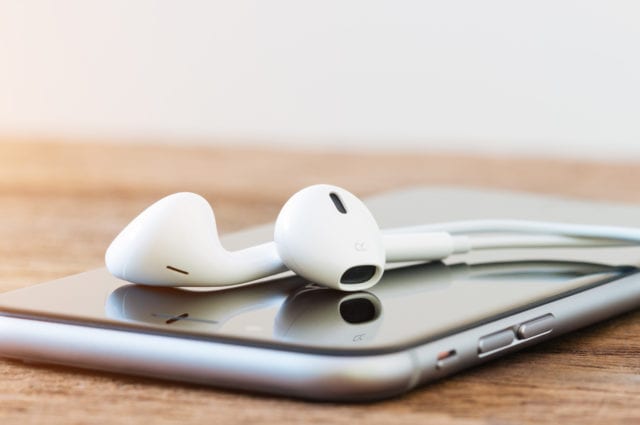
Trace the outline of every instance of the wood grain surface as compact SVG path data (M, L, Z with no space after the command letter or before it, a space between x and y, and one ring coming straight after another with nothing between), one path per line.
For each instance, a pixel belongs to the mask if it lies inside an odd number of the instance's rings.
M158 198L174 191L187 190L201 193L212 201L223 232L273 220L283 202L296 190L308 184L323 182L341 185L362 196L407 186L447 184L512 189L592 199L640 202L640 167L636 164L606 164L556 160L476 157L446 154L368 154L269 150L231 147L203 148L150 145L145 146L69 144L52 142L28 143L6 140L0 143L0 291L5 291L102 266L104 250L116 233L139 211ZM0 424L87 423L147 424L236 423L426 424L615 423L640 424L640 312L636 311L476 368L387 401L370 404L311 403L290 399L60 367L28 365L16 361L0 360Z

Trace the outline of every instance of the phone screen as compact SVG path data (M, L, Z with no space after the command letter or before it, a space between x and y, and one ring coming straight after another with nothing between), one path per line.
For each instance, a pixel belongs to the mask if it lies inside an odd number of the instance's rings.
M551 261L515 261L509 262L447 265L440 263L422 264L388 270L381 281L370 290L350 293L319 287L294 276L223 290L202 290L150 287L130 284L114 278L103 268L0 295L0 313L9 315L200 338L273 346L286 346L292 349L338 352L384 352L424 342L545 303L552 300L599 285L635 272L636 268L577 262Z

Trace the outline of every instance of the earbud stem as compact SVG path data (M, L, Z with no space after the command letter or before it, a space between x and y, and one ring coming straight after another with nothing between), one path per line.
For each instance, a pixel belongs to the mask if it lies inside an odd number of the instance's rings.
M231 266L228 268L229 272L229 281L225 284L241 283L263 278L284 272L289 270L282 262L279 256L274 242L268 242L237 251L227 252L229 256L228 262Z

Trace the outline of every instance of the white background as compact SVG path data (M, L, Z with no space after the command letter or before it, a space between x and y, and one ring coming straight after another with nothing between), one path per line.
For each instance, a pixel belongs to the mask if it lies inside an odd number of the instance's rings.
M290 0L232 1L64 0L54 1L0 0L0 136L57 137L80 140L163 141L194 143L242 143L360 149L447 150L640 160L640 1L454 1Z

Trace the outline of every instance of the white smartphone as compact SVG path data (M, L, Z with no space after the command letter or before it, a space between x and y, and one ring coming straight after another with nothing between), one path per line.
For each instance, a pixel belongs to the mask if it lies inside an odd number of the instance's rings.
M446 263L410 264L388 270L380 283L368 291L348 293L318 287L295 276L286 274L257 283L219 290L154 288L130 284L113 277L103 268L0 295L0 355L10 358L191 382L312 399L345 401L378 399L393 396L474 365L640 306L640 275L635 267L640 249L627 247L590 249L500 250L450 258ZM439 188L406 190L372 198L367 202L382 227L386 227L471 218L515 218L632 226L640 224L639 207L579 202L512 193ZM271 229L268 225L227 236L223 241L230 250L267 240Z

